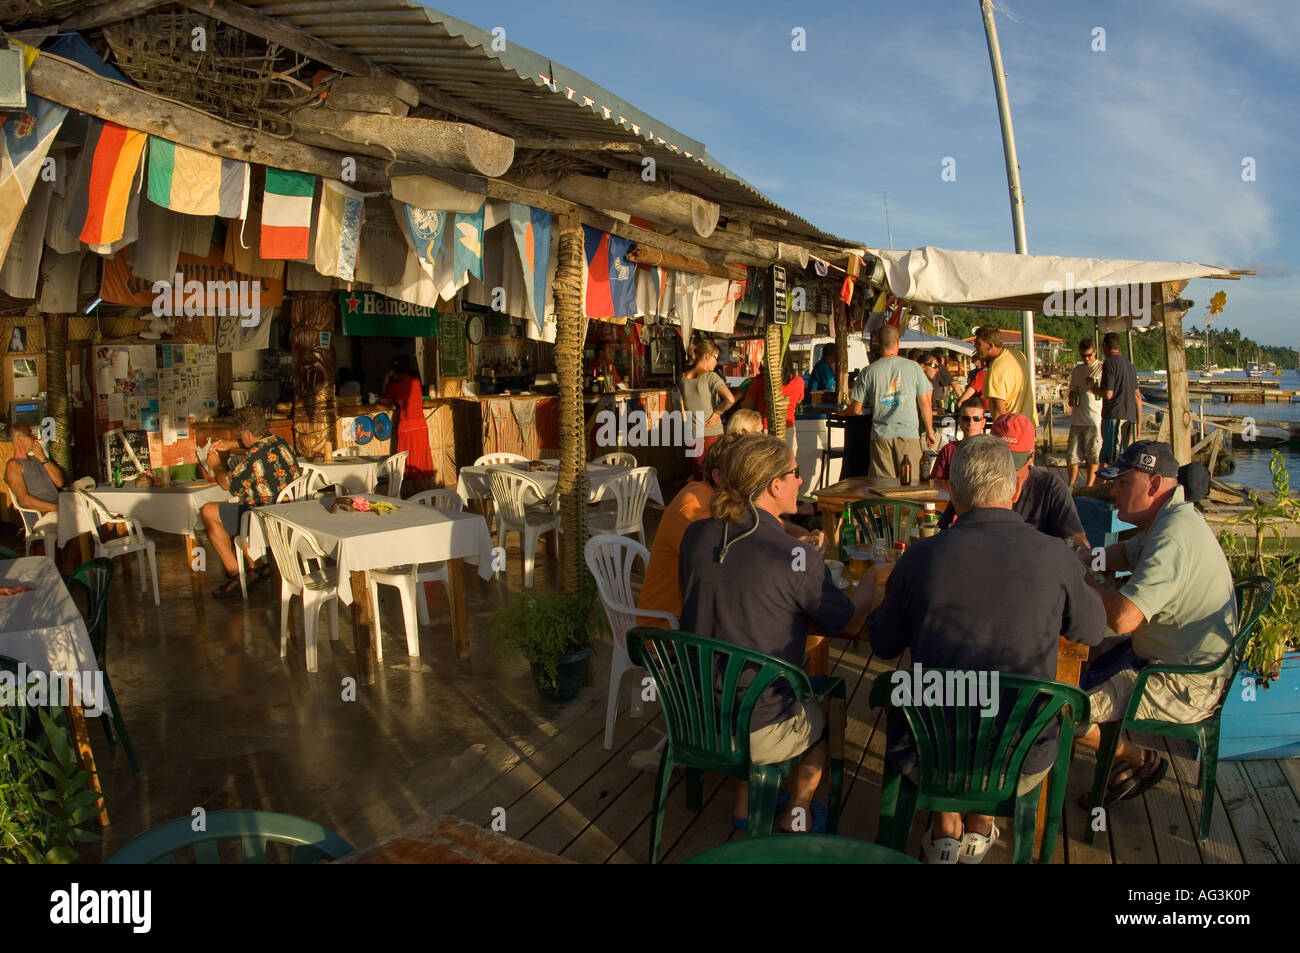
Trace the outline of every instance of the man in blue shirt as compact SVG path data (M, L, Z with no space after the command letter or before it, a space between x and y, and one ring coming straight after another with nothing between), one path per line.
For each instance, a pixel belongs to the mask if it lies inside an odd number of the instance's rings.
M898 357L900 336L899 329L886 324L878 332L881 356L861 372L850 395L848 414L861 414L864 405L870 404L873 413L870 475L874 477L897 477L904 457L910 461L914 480L919 478L922 450L919 434L923 427L930 449L937 446L931 411L931 383L918 363Z
M808 391L816 391L835 390L838 359L838 353L834 345L826 345L823 349L821 358L812 369L808 385Z

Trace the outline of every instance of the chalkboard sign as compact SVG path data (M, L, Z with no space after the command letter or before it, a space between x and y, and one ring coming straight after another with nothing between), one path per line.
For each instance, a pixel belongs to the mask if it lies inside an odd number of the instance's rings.
M468 349L466 335L467 316L463 314L441 314L439 329L439 352L441 372L442 377L465 377L469 376L468 361Z
M789 307L787 283L785 268L774 264L771 268L771 308L768 313L772 315L773 323L779 325L787 325L789 321Z
M105 480L111 481L115 463L119 464L121 473L125 479L132 479L140 473L140 466L146 471L151 469L148 433L142 430L121 430L115 429L105 434L106 462ZM124 436L139 463L139 468L125 448Z

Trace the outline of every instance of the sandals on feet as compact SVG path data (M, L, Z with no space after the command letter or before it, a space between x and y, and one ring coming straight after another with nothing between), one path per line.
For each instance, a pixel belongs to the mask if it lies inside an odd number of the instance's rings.
M1103 800L1103 807L1109 807L1118 802L1135 798L1144 793L1162 780L1168 770L1168 761L1152 749L1144 749L1143 764L1135 770L1131 764L1122 761L1115 769ZM1086 793L1080 796L1080 804L1086 810L1091 808L1091 795Z
M1000 835L1000 831L995 822L990 833L986 835L968 831L963 836L961 840L958 862L964 864L980 864L994 843L996 843Z
M217 599L226 599L230 597L234 594L240 592L240 584L239 577L236 575L227 578L224 584L212 593L213 597Z

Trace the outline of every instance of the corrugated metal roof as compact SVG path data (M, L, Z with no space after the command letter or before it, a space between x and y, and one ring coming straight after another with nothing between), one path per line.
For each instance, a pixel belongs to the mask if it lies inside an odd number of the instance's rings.
M742 207L761 208L789 219L789 229L835 244L856 245L825 232L772 201L709 154L705 145L637 108L582 75L516 43L499 41L492 33L410 0L243 0L247 6L299 28L340 49L390 69L412 82L429 85L520 125L560 139L640 142L662 171L692 178L690 190L708 199Z

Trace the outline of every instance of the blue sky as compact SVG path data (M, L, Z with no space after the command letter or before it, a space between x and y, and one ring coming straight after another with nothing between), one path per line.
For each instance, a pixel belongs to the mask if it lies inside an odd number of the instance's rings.
M710 153L777 202L832 233L882 248L888 244L881 192L887 192L894 246L1014 251L1005 172L988 56L978 0L912 0L906 3L659 0L647 5L573 0L437 0L432 6L482 28L505 27L508 39L562 63L708 146ZM1210 295L1224 289L1229 299L1221 321L1267 343L1300 346L1300 322L1295 319L1300 289L1300 5L1294 0L999 0L997 17L1025 192L1029 251L1038 254L1195 261L1261 272L1238 282L1194 281L1183 294L1197 302L1186 323L1201 324ZM944 157L956 159L956 181L940 180ZM807 51L791 50L793 28L806 31ZM1255 181L1242 181L1243 158L1255 159ZM1105 29L1105 51L1093 51L1095 27Z

